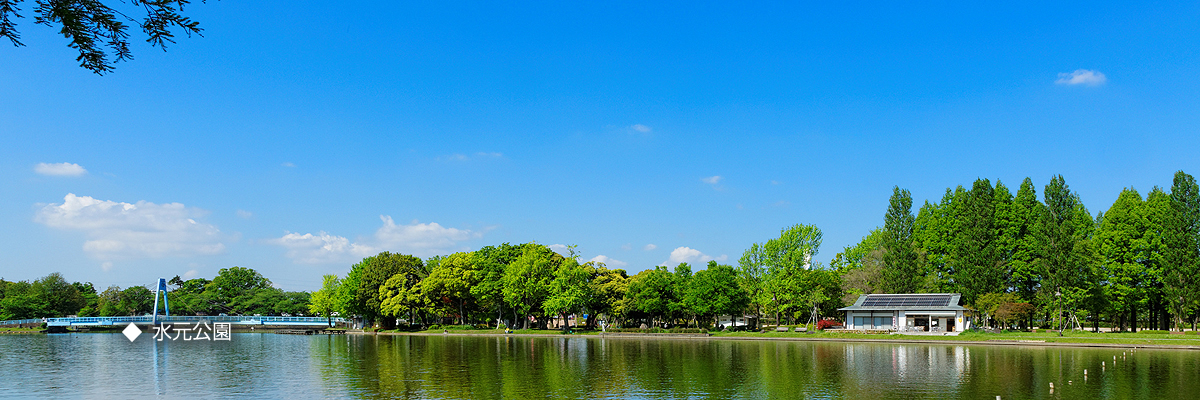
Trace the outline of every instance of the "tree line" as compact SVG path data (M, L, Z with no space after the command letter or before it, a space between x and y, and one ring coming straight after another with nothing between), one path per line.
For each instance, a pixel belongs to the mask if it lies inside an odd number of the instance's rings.
M479 324L523 328L546 328L553 317L565 321L569 315L587 315L578 325L595 328L600 317L617 326L714 326L721 315L772 315L775 321L791 321L808 316L813 306L831 311L841 304L837 274L813 264L812 258L821 244L821 231L813 225L798 225L782 230L780 237L750 247L736 267L711 261L702 269L694 271L692 266L684 262L671 269L661 265L630 276L624 269L610 269L600 262L580 262L573 245L564 256L539 243L505 244L423 260L413 256L383 252L353 265L346 276L324 275L322 288L312 294L311 312L322 316L361 316L368 322L390 330L397 322L425 326L436 324Z
M1200 301L1200 196L1194 176L1178 171L1168 192L1156 186L1144 197L1132 187L1124 189L1110 208L1092 215L1058 174L1043 189L1040 201L1030 178L1025 179L1014 194L1002 183L979 179L968 189L961 186L947 190L939 203L925 202L914 217L910 193L894 187L882 229L873 230L856 245L849 246L831 263L842 277L846 294L954 292L989 322L1029 327L1039 323L1060 328L1080 323L1097 328L1102 322L1120 330L1155 329L1180 329L1189 321L1194 328Z
M31 319L75 315L80 317L141 315L151 313L154 306L154 291L145 286L133 286L123 289L114 285L98 292L92 283L68 282L57 272L31 282L25 281L11 282L0 279L0 320ZM169 281L168 294L171 315L216 315L226 313L232 315L244 314L279 315L283 314L300 315L308 312L309 292L289 292L273 287L270 281L252 269L235 266L220 270L218 275L211 280L200 278L184 280L177 275Z

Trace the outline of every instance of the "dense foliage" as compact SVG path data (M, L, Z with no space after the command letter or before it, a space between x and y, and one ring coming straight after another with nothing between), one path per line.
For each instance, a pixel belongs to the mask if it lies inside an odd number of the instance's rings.
M948 189L939 203L926 202L912 218L909 192L895 188L882 230L874 230L857 245L848 247L833 260L845 293L961 292L964 303L990 324L1027 327L1039 324L1061 328L1077 324L1098 326L1102 323L1124 330L1180 328L1186 320L1195 323L1200 296L1200 195L1194 178L1181 171L1176 173L1169 193L1155 186L1144 199L1134 188L1124 189L1109 209L1092 216L1061 176L1055 176L1044 188L1040 202L1031 179L1025 178L1014 196L1003 183L979 179L967 188Z
M10 282L0 279L0 320L60 317L69 315L88 316L122 316L147 314L153 310L155 293L145 286L134 286L123 289L114 285L98 293L91 283L68 283L59 273L53 273L31 283L26 281ZM283 314L300 315L308 312L310 300L307 292L288 292L272 287L271 282L252 269L235 267L220 270L218 275L211 281L201 278L183 280L177 276L169 281L168 295L171 315L215 315L223 313L231 315L279 315Z

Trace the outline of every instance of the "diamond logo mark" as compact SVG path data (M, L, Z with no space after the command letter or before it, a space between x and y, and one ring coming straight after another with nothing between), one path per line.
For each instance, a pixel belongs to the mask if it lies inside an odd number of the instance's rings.
M142 334L142 331L132 322L121 332L132 342L138 337Z

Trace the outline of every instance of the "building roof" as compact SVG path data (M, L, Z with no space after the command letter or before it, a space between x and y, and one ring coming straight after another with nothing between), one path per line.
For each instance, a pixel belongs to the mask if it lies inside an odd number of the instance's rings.
M930 294L873 294L861 295L852 306L842 308L838 311L884 311L907 310L936 311L965 310L960 304L961 295L957 293L932 293Z

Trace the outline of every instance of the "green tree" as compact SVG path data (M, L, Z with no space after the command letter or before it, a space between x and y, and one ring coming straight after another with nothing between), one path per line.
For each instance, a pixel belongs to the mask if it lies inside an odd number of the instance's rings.
M546 312L559 315L563 322L562 329L567 330L567 318L569 314L580 312L587 303L589 296L589 283L590 273L587 267L580 265L575 257L568 257L554 269L554 276L549 285L549 296L544 300L542 307Z
M140 315L152 312L154 296L153 292L147 288L142 286L132 286L121 291L118 308L123 315Z
M1093 245L1094 221L1075 193L1071 192L1062 175L1056 175L1046 186L1043 192L1045 208L1036 234L1041 245L1041 253L1038 260L1045 273L1040 295L1047 299L1044 304L1054 311L1054 318L1060 330L1066 328L1063 311L1070 315L1086 304L1089 298L1096 295L1097 274L1096 267L1097 255Z
M822 241L822 232L815 226L798 224L781 230L780 236L761 245L755 244L745 252L739 262L743 271L759 271L758 296L754 301L760 311L764 308L775 316L776 324L781 323L781 316L794 308L806 305L801 299L811 292L814 288L801 285L812 265L812 257L816 255Z
M739 285L737 271L733 266L719 264L715 261L709 261L705 270L697 271L693 277L683 297L688 308L707 322L716 323L715 318L721 315L735 315L745 309L749 302L749 298Z
M540 307L550 293L550 283L554 278L554 271L557 265L562 262L563 257L544 246L533 243L525 245L521 256L516 259L506 270L503 279L503 294L505 301L514 312L514 323L518 318L524 321L523 328L530 328L528 317L540 313Z
M333 326L332 319L332 315L337 310L335 300L341 281L336 274L327 274L322 277L322 286L320 290L312 293L311 297L311 301L308 308L311 314L317 316L326 317L328 321L329 326Z
M33 282L31 290L46 300L46 314L42 317L61 317L75 314L86 305L86 301L76 287L63 278L60 273L55 272Z
M863 265L863 260L872 252L880 248L883 240L883 231L879 228L874 228L855 245L847 245L842 252L837 253L834 258L830 263L830 268L836 271L843 272L857 269Z
M465 305L470 300L471 294L470 290L473 285L472 279L474 274L471 254L459 252L429 263L432 267L429 276L421 280L421 290L427 296L443 316L457 309L457 319L459 324L466 323Z
M883 247L887 250L884 254L884 279L881 290L886 293L914 293L923 289L924 274L920 270L918 262L918 255L913 242L913 233L915 218L912 213L912 198L908 190L900 189L897 185L893 191L885 218Z
M1117 320L1118 326L1123 330L1127 325L1136 331L1136 310L1142 306L1146 300L1144 284L1147 280L1145 263L1150 251L1147 234L1149 225L1143 200L1137 191L1127 188L1122 191L1112 206L1104 213L1097 235L1102 261L1102 270L1107 277L1107 283L1104 287L1106 296L1121 318Z
M1006 231L1011 238L1011 247L1007 257L1011 274L1011 285L1019 297L1026 302L1032 302L1043 279L1042 270L1038 262L1041 245L1038 241L1038 236L1034 234L1036 227L1041 225L1041 217L1045 212L1043 204L1038 201L1036 191L1031 179L1027 177L1023 181L1012 203L1011 214L1008 221L1011 225Z
M420 258L409 255L382 252L376 255L365 258L351 268L351 274L355 274L356 287L351 298L347 299L350 303L348 309L354 313L363 316L364 320L369 323L377 321L382 322L383 327L389 329L393 328L394 319L388 319L380 320L382 313L380 289L391 277L397 274L423 270L424 264ZM349 274L346 280L342 285L349 283Z
M953 260L953 252L960 228L964 204L968 193L961 185L953 190L947 188L941 202L934 204L926 201L914 219L912 237L918 260L916 269L924 273L925 277L912 282L915 287L941 291L953 291L952 284L956 264ZM886 246L881 254L887 255Z
M671 303L677 301L672 286L673 276L665 266L657 266L653 269L645 270L631 277L626 295L630 316L637 318L646 318L647 325L656 326L669 314Z
M1183 317L1194 313L1199 304L1197 302L1200 297L1200 189L1194 177L1181 171L1177 171L1174 176L1169 201L1170 205L1168 217L1164 220L1163 239L1164 295L1174 317L1174 327L1178 330L1182 330ZM1193 330L1196 324L1193 318L1192 323Z
M514 262L523 253L523 246L504 243L498 246L486 246L473 253L474 277L475 285L471 287L471 294L483 310L496 310L497 320L503 319L504 293L503 288L503 279L507 267Z
M220 269L217 276L207 285L206 292L210 292L213 299L219 307L227 309L232 312L247 312L247 308L239 305L251 301L259 290L272 288L272 283L254 269L235 266L228 268Z
M129 24L135 24L147 35L146 42L165 51L168 44L175 44L174 35L176 30L183 32L189 37L193 34L200 35L202 31L197 22L182 14L184 7L189 4L189 0L131 0L119 3L110 1L104 2L97 0L35 0L36 6L33 10L35 23L59 28L59 33L69 40L68 47L77 50L80 66L97 74L102 74L113 70L113 63L133 58L129 45ZM20 9L21 0L0 0L0 38L7 38L16 46L23 46L13 18L21 18ZM145 12L145 17L139 20L129 16ZM115 57L110 61L109 51Z
M624 269L608 269L601 263L596 263L589 284L590 296L586 306L589 311L587 326L595 326L595 320L600 314L608 315L610 324L614 322L613 318L619 318L624 316L624 299L628 289L629 277Z
M978 179L967 194L961 210L961 217L951 251L951 257L955 265L953 277L954 287L961 294L965 303L972 304L983 294L1003 291L1006 287L1007 276L1001 256L999 230L996 225L995 191L987 179Z
M48 315L50 307L45 296L39 292L27 281L19 281L17 282L8 282L5 291L5 296L0 302L0 320L43 318Z

